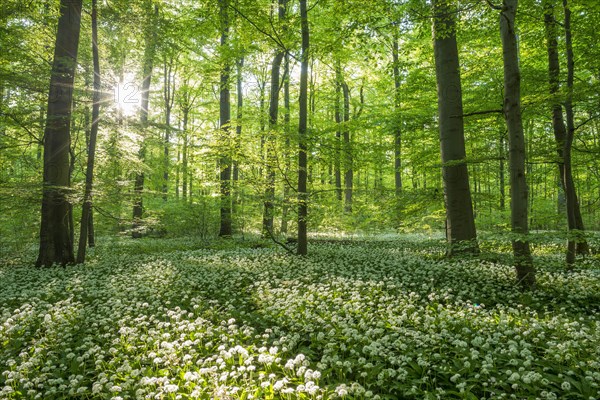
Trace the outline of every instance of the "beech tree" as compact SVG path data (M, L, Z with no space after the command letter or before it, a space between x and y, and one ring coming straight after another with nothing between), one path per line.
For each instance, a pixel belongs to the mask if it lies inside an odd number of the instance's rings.
M92 221L93 210L92 209L92 196L94 169L97 137L100 114L101 90L101 80L99 59L98 40L97 0L92 0L92 11L91 15L92 25L92 42L93 64L94 68L92 117L88 148L88 155L85 182L85 190L81 217L79 241L76 262L83 263L85 259L86 248L88 241L89 234L93 228ZM91 247L94 244L89 243Z
M310 37L308 19L307 0L300 0L301 42L302 40L301 53L300 88L299 99L299 114L298 141L299 145L298 158L298 220L297 255L306 255L308 250L307 241L308 194L307 191L307 171L308 167L307 158L307 141L308 93L308 81L309 51Z
M563 166L564 172L562 177L566 198L568 229L569 236L567 246L566 259L567 265L572 265L575 260L575 254L587 254L589 250L586 239L580 234L584 231L584 227L580 212L579 201L576 192L572 169L572 150L574 137L576 129L574 119L573 99L574 83L574 58L573 43L571 25L571 11L567 0L563 0L565 40L567 61L567 93L565 101L566 123L566 130L563 144L562 155Z
M466 158L463 117L462 93L456 34L455 10L451 6L455 3L450 0L433 0L433 24L438 100L440 141L441 147L442 170L446 211L446 235L449 246L448 253L451 255L458 252L477 252L476 234Z
M528 188L526 178L525 161L526 151L521 112L521 77L519 63L519 56L515 22L518 0L503 0L503 5L500 9L500 29L502 42L504 73L504 104L503 109L508 131L509 147L509 160L511 195L511 223L513 235L512 246L518 282L525 288L535 288L535 270L533 264L528 237L529 231L528 222Z
M219 236L224 237L230 237L232 233L231 198L231 174L232 164L231 157L228 153L229 134L231 118L230 105L230 66L228 50L229 42L229 30L230 26L229 17L229 0L219 0L220 20L220 27L221 37L220 41L221 57L220 87L219 98L220 120L220 128L222 132L223 148L219 159L220 179L220 225Z
M268 124L268 129L265 142L266 156L266 184L263 217L263 237L269 237L273 235L273 219L275 192L275 171L276 165L275 148L279 109L279 96L281 87L280 82L280 74L281 66L285 53L281 48L276 48L271 67L270 92ZM277 9L278 18L280 23L284 21L287 4L287 0L278 0L278 2L273 2L273 7Z
M392 54L394 85L394 108L396 113L394 131L394 183L396 195L398 198L402 191L402 130L400 114L401 112L401 79L400 70L399 47L399 34L397 31L398 28L394 25L394 31L392 43Z
M145 135L147 135L150 92L157 38L156 31L153 27L158 20L158 5L153 6L151 0L144 0L144 7L146 14L146 18L144 30L144 49L142 71L141 102L139 111L140 129L142 132L142 137L138 154L141 163L145 162L147 147ZM143 203L143 194L145 183L145 173L142 167L135 175L133 212L132 238L140 238L142 235L142 221L144 208Z
M60 0L60 15L57 28L47 113L44 137L43 186L39 253L36 266L50 266L55 263L64 265L74 261L73 242L69 226L70 210L69 196L70 176L70 144L71 113L81 20L82 0Z

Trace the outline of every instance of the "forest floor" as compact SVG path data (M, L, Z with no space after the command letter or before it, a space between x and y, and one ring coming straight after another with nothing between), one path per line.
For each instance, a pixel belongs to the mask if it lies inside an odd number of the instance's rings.
M539 287L531 294L519 291L510 262L510 244L489 238L483 242L481 257L445 260L442 240L415 234L398 237L384 236L311 244L308 257L294 257L273 244L252 240L199 241L193 238L101 240L85 265L40 269L29 265L36 255L28 251L0 268L0 399L323 399L336 398L359 399L600 399L600 259L597 254L580 261L571 273L564 270L563 242L545 240L534 245Z

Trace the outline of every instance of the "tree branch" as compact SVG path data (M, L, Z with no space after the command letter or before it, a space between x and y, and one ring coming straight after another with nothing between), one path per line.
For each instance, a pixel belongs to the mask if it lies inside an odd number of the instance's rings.
M491 1L492 0L485 0L488 5L492 8L496 10L502 11L504 9L501 6L493 4Z
M451 118L455 118L466 117L477 115L484 115L488 114L501 113L505 112L501 109L492 109L494 110L474 111L476 112L465 113L461 115L456 115L451 117Z
M274 235L273 234L271 229L266 229L267 233L269 234L270 238L272 241L280 246L292 255L295 255L295 251L287 246L282 242L276 239Z
M255 22L250 19L232 4L229 4L229 7L233 9L240 16L254 27L258 31L266 36L274 42L278 46L282 49L294 59L298 60L298 58L292 54L282 41L279 39L279 35L275 32L276 37L271 34L258 26Z
M593 116L592 116L586 120L579 124L574 128L574 131L576 131L580 128L587 124L588 123L598 118L600 118L600 115L595 115Z

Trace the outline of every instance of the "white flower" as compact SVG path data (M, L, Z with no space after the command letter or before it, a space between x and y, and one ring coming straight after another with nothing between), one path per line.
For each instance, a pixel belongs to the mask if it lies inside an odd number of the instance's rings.
M178 385L174 384L169 384L164 386L164 390L168 393L172 393L176 392L179 388Z
M279 380L275 382L273 386L274 390L280 391L278 390L280 390L284 387L285 383L283 380Z
M341 397L345 396L348 394L348 390L346 385L344 384L337 386L335 390L336 394Z

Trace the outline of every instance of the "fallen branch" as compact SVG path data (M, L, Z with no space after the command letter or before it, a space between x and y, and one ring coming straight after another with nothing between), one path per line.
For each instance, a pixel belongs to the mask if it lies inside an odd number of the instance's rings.
M289 254L293 255L297 254L296 253L295 249L292 249L287 246L282 242L276 239L271 229L268 229L266 230L269 235L271 240L275 243L277 244L287 251Z

